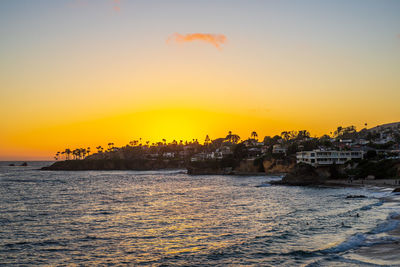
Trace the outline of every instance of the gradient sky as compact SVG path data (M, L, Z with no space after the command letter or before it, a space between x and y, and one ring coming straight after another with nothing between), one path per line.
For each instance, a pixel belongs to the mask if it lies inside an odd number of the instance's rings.
M254 129L260 136L277 134L284 130L309 129L313 135L328 133L338 126L356 125L360 130L366 122L370 126L400 120L400 1L373 0L299 1L206 1L161 1L95 0L42 1L2 0L0 7L0 160L51 159L56 151L71 148L104 145L111 141L120 146L140 137L150 141L197 138L202 141L207 133L212 138L224 136L230 130L246 139ZM166 42L174 33L185 34L206 33L226 36L227 42L218 47L205 42Z

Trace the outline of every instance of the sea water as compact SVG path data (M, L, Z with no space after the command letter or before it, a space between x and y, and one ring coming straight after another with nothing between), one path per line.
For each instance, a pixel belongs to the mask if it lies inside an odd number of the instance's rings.
M373 259L361 260L354 256L358 248L387 241L392 238L387 232L397 227L397 221L392 219L400 209L397 204L384 202L383 198L391 194L389 190L381 191L356 188L334 188L271 186L269 182L280 178L272 176L223 176L219 175L189 176L184 170L164 171L38 171L41 166L50 165L45 162L30 162L28 167L11 167L3 161L0 166L0 265L111 265L116 264L139 265L198 265L315 266L355 266L376 264ZM347 195L365 195L367 198L347 199Z

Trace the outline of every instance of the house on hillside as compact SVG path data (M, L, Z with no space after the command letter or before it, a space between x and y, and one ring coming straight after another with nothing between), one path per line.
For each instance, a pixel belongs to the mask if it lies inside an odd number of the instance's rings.
M400 131L400 122L396 122L394 123L389 123L381 125L379 125L370 129L368 129L368 132L375 133L379 133L385 130L391 130Z
M277 144L273 145L273 148L272 153L277 154L285 154L286 156L287 149L281 145L280 144Z
M303 163L311 165L315 167L320 166L326 166L336 164L336 165L345 163L348 161L355 159L363 159L364 151L342 151L332 150L328 151L320 150L313 150L311 151L305 151L297 152L296 156L297 160L297 163Z

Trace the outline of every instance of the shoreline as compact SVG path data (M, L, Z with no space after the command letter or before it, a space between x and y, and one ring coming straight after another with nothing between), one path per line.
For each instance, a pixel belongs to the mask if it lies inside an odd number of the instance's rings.
M400 187L400 178L395 178L397 179L385 179L365 180L354 180L350 183L349 180L327 180L326 183L328 185L349 186L347 187L371 187L394 188Z
M396 194L381 199L383 199L385 203L398 203L399 207L399 213L391 216L390 213L387 220L395 221L396 227L393 229L383 233L383 237L388 237L385 241L368 246L368 245L360 247L354 250L355 255L361 259L372 261L376 264L389 265L400 265L400 205L400 194Z

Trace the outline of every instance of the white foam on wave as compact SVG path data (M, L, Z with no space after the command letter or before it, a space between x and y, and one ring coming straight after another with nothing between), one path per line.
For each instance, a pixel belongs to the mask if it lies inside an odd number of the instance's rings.
M394 218L398 217L400 214L399 212L391 212L388 217L386 221L377 225L377 226L368 233L373 234L378 234L391 231L395 229L399 226L400 221Z
M349 239L336 246L323 250L320 252L327 253L335 253L342 252L362 246L365 242L367 238L365 234L357 233L349 238Z
M398 237L390 236L379 236L379 234L389 232L397 228L400 224L400 220L398 219L400 215L400 211L391 211L388 216L386 220L378 225L370 231L366 233L356 233L346 240L338 245L321 251L323 253L336 253L358 248L364 246L370 246L390 242L398 241L400 239ZM369 209L373 206L381 206L384 202L379 202L373 204L362 207L361 209Z

